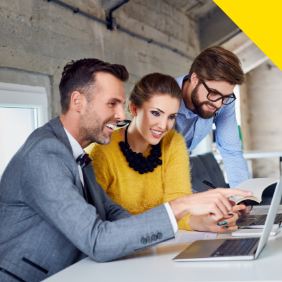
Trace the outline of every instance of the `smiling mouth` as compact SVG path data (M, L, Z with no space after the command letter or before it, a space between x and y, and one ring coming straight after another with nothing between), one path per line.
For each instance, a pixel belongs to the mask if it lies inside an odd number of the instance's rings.
M163 131L158 131L151 129L151 131L154 135L159 136L161 136L163 133Z
M216 109L216 108L211 106L208 104L205 105L212 111L215 111Z
M113 130L117 127L116 126L112 124L105 124L105 126Z

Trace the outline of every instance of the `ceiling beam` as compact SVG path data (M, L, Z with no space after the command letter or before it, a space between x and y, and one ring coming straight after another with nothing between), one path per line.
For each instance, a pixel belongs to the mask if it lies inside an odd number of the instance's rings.
M198 23L200 44L201 51L208 47L214 45L220 45L222 42L227 40L239 32L240 32L240 28L217 6L216 6L203 17L200 18Z
M250 39L242 32L231 39L222 45L221 46L231 51L236 54L239 58L241 62L244 73L247 73L253 69L257 67L268 59L268 57L253 43L251 39Z

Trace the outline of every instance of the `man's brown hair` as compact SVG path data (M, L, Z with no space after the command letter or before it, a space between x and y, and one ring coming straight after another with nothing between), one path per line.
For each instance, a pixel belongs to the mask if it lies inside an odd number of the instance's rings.
M244 75L239 58L233 53L219 46L213 46L206 49L197 56L194 61L190 69L189 74L189 79L194 72L200 80L209 81L213 80L218 81L225 81L230 83L234 85L238 84L241 85L244 81Z
M92 93L94 89L95 85L95 74L98 72L102 72L111 74L117 78L124 82L128 79L129 75L127 69L122 65L116 64L112 64L102 61L98 59L80 59L82 60L73 61L69 62L64 68L59 86L60 94L61 98L60 103L61 103L62 113L64 114L68 111L70 102L71 95L74 91L78 91L85 96L88 102L92 100L93 96Z

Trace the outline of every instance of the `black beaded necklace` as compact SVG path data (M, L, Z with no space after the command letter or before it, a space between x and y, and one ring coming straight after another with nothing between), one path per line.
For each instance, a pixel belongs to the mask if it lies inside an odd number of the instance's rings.
M144 157L142 153L139 153L133 152L128 143L127 138L127 132L129 125L130 124L128 124L125 130L125 142L121 141L119 143L121 150L126 158L127 162L129 163L129 167L130 167L142 174L150 172L153 172L155 168L159 165L162 165L162 160L158 158L161 157L162 153L161 152L161 146L160 142L156 145L152 145L152 148L150 152L151 153L147 158L147 159Z

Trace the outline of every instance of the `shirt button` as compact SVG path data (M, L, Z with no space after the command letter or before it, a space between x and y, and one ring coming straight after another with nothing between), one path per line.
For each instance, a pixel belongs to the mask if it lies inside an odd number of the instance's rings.
M156 241L157 240L157 236L155 235L154 235L151 237L152 241Z
M158 239L162 239L163 237L162 233L158 233L157 236Z
M144 238L142 238L141 241L142 244L146 244L147 242L148 241Z

